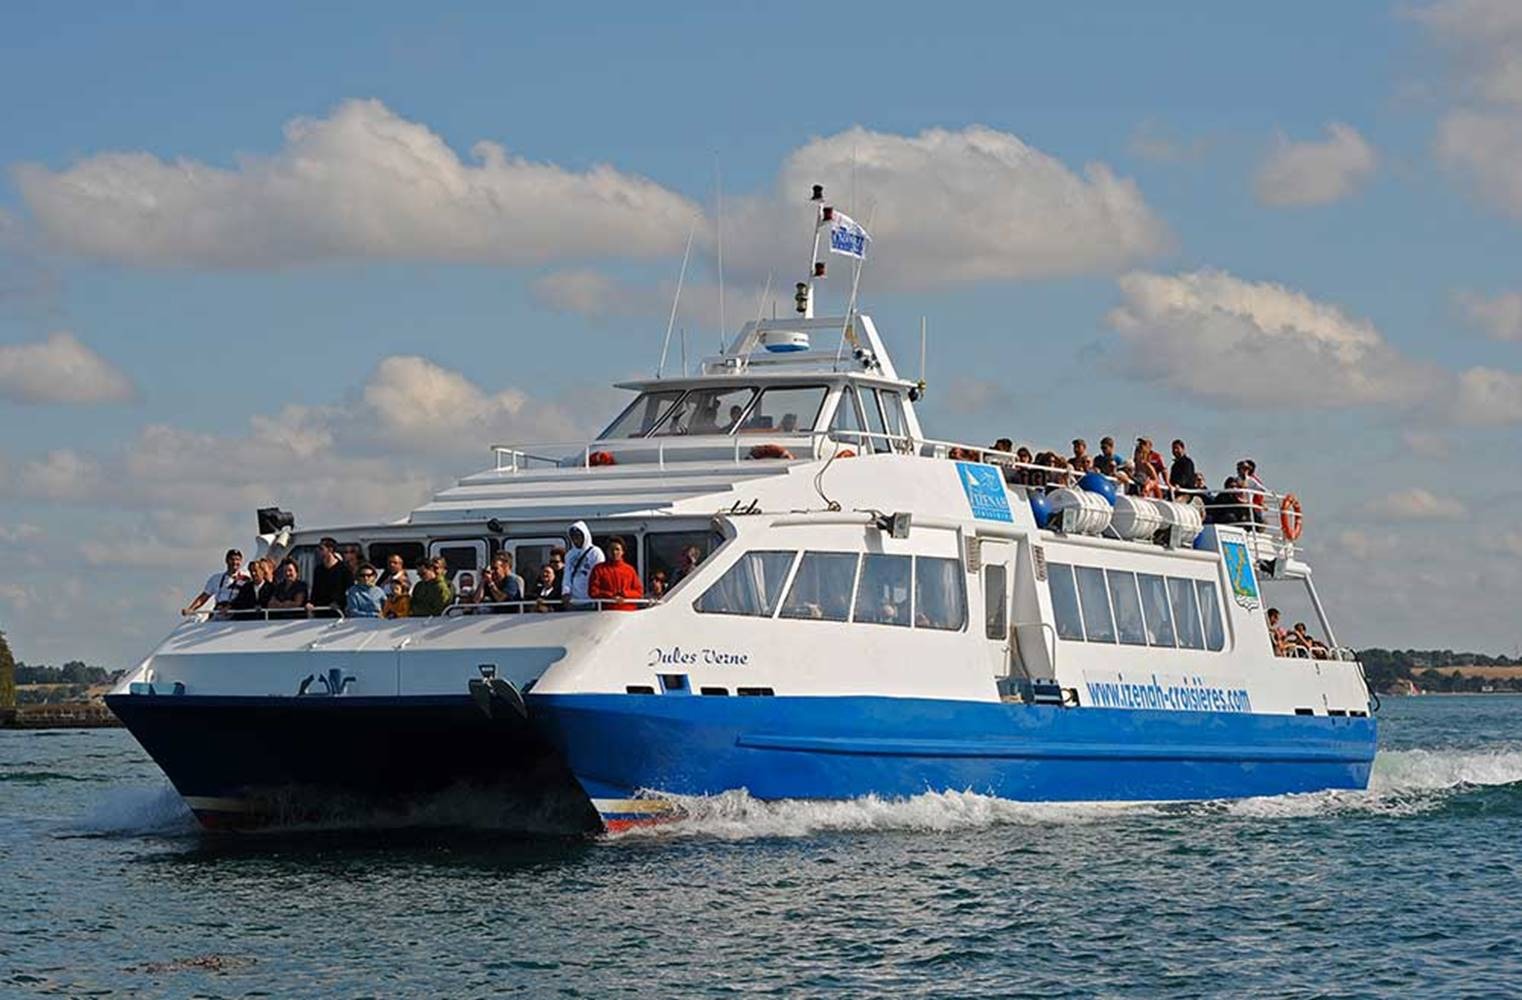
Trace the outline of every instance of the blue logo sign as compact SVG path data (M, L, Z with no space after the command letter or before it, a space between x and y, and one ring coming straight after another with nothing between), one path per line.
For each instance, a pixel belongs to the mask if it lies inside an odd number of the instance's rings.
M977 463L956 462L958 473L973 516L978 519L1011 523L1013 519L1001 471L991 466Z
M1235 541L1224 541L1220 544L1235 602L1246 609L1253 610L1259 606L1259 592L1256 580L1251 556L1245 544Z

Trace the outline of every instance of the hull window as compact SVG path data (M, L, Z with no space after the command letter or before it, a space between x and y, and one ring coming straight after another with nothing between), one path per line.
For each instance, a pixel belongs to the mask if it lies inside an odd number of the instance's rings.
M843 622L848 620L857 562L855 553L805 552L781 611L782 618L821 620Z
M695 608L699 613L770 617L775 609L783 585L797 553L790 551L754 551L745 554L696 601Z
M1145 646L1148 642L1142 609L1134 573L1124 571L1108 570L1106 572L1118 639L1123 644Z
M915 627L959 632L966 624L964 573L957 559L915 556L915 592L914 619Z
M1137 574L1149 644L1156 646L1174 647L1176 643L1172 615L1170 611L1166 586L1162 577L1149 574Z
M854 622L880 624L908 627L911 623L910 592L911 558L907 556L876 554L867 554L862 557L861 580L856 594Z
M1007 613L1007 576L1006 567L1002 564L991 564L984 567L983 580L983 588L985 615L985 634L988 639L1004 640L1008 634Z
M1048 563L1048 577L1057 633L1062 639L1082 640L1084 635L1083 622L1079 608L1079 602L1071 566L1057 563Z
M1085 627L1086 638L1092 642L1114 643L1116 638L1105 578L1103 570L1091 567L1077 567L1075 571Z
M1179 647L1190 649L1203 649L1205 644L1200 622L1195 589L1190 580L1168 578L1168 588L1176 627Z
M1203 620L1206 648L1212 651L1221 651L1225 645L1225 635L1221 616L1217 585L1212 581L1196 580L1195 584L1199 600L1200 613Z

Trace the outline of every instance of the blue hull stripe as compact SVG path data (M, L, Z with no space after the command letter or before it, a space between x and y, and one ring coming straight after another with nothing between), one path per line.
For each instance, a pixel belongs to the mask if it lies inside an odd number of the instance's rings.
M670 697L658 695L528 695L535 727L558 749L583 787L595 798L618 798L643 790L680 795L708 795L741 788L762 799L916 795L927 791L972 791L1026 801L1145 800L1221 798L1366 787L1377 740L1373 718L1085 708L882 697Z

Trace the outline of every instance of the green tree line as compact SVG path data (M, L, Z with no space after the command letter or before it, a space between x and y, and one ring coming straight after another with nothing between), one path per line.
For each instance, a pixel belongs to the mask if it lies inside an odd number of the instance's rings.
M1522 658L1447 650L1393 650L1371 648L1358 651L1370 685L1377 690L1387 691L1400 681L1410 681L1423 690L1443 692L1479 691L1486 687L1506 691L1522 691L1522 677L1493 679L1456 676L1439 672L1440 669L1465 666L1496 667L1522 666Z

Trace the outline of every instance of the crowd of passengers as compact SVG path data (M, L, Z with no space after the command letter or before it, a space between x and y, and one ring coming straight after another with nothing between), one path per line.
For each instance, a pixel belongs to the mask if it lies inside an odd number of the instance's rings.
M647 588L626 556L625 541L613 537L604 549L593 541L586 523L578 522L569 528L570 548L556 547L532 582L515 573L512 553L500 550L481 573L461 572L452 587L449 568L444 557L422 558L409 570L401 554L389 554L383 570L362 559L358 546L342 546L330 536L319 540L311 581L304 580L297 560L256 558L245 570L241 551L227 550L224 570L211 575L202 590L181 614L194 615L208 608L215 617L284 619L318 617L385 618L432 617L447 614L547 613L576 609L630 610L660 598L701 563L704 551L696 545L685 548L673 573L655 569Z
M1276 656L1322 659L1331 659L1331 649L1310 634L1304 622L1297 622L1292 629L1287 630L1280 625L1281 613L1278 608L1268 608L1266 616L1268 628Z
M1071 456L1048 450L1035 452L1023 445L1016 447L1010 438L999 438L985 453L969 455L959 448L949 457L979 460L1002 467L1007 484L1049 490L1076 485L1083 476L1094 471L1112 479L1126 495L1172 500L1199 506L1208 523L1262 524L1267 488L1258 476L1256 462L1248 457L1236 462L1236 475L1226 477L1219 492L1210 492L1204 475L1198 471L1184 441L1176 438L1171 444L1172 462L1165 461L1149 437L1138 437L1130 459L1116 453L1114 437L1101 437L1099 454L1091 454L1086 440L1078 437L1071 442Z

